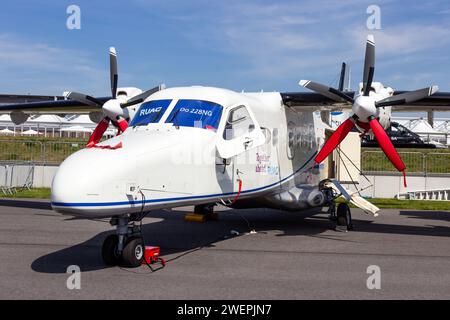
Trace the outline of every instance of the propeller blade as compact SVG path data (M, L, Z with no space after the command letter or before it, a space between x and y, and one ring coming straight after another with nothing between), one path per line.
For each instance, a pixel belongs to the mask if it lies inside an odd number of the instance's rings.
M433 86L426 88L393 96L379 101L375 104L377 108L381 107L401 105L415 102L421 100L430 96L438 92L440 88L437 86Z
M390 139L381 125L375 118L372 118L369 123L372 130L378 143L383 151L394 166L395 166L398 171L402 172L405 178L404 184L406 188L406 181L405 172L406 168L404 164L392 143Z
M328 90L332 93L337 95L346 101L352 104L354 103L354 99L345 93L333 88L331 88Z
M122 118L117 121L117 126L119 130L120 133L124 132L128 127L128 122L124 119Z
M104 133L107 129L111 120L107 117L104 117L99 123L92 134L88 142L87 147L87 148L91 148L95 146L101 139Z
M118 73L117 60L117 56L116 51L114 47L111 47L109 51L110 59L110 71L111 87L111 91L113 99L115 99L117 94L118 80Z
M165 85L161 85L157 87L155 87L142 93L131 98L125 103L121 104L122 109L123 108L131 106L137 104L141 103L151 95L165 88Z
M370 91L372 84L374 76L375 66L375 42L374 37L373 35L369 35L367 39L366 48L364 68L363 83L363 90L364 96L369 96Z
M346 94L335 89L312 81L306 80L300 80L299 85L308 89L316 92L336 102L348 102L352 103L354 102L353 98L347 95Z
M83 103L87 105L98 107L102 107L103 103L100 101L91 96L76 92L69 92L66 96L68 99L77 101Z
M348 66L344 61L342 64L340 78L338 89L341 92L345 91L344 90L344 85L345 87L347 80L348 82Z
M315 158L315 162L318 164L324 161L328 156L345 138L355 125L354 123L355 117L348 119L340 125L327 141L318 154Z

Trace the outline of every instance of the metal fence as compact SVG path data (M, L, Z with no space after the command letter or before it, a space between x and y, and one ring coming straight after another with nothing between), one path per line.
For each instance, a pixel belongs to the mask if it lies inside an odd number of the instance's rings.
M5 163L24 162L28 162L36 164L53 165L58 165L71 154L85 147L85 142L70 142L48 141L24 140L0 140L0 161Z
M446 152L398 152L403 161L409 173L436 174L450 174L450 153ZM363 151L361 157L362 171L367 172L395 172L396 170L394 166L390 162L382 151Z

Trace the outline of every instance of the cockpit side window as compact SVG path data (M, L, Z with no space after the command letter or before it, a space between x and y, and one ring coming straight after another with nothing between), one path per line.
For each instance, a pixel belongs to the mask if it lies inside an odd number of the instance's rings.
M134 117L130 123L130 126L145 126L151 123L157 123L161 118L166 111L172 101L173 100L154 100L152 101L146 102L142 104Z
M179 100L167 118L166 123L172 123L176 126L201 128L209 130L216 131L218 127L222 114L223 107L220 105L212 102L199 100Z
M254 123L250 116L246 107L244 106L240 106L231 110L228 117L223 135L224 140L231 140L248 133L252 132L255 128Z

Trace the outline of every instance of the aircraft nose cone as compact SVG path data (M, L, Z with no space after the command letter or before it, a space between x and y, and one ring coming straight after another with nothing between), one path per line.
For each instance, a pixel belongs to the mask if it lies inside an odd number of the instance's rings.
M52 201L59 202L63 202L79 200L82 194L87 194L90 192L101 193L101 182L100 178L106 165L103 161L99 163L99 159L95 160L88 156L84 149L72 155L61 164L53 180L52 187Z
M52 187L52 205L55 211L63 213L76 213L85 212L90 209L88 204L97 203L104 201L106 195L111 196L110 192L106 192L106 186L111 185L113 178L123 178L117 175L117 172L121 173L121 167L123 167L122 158L117 150L84 149L73 154L62 163L57 172L53 180Z

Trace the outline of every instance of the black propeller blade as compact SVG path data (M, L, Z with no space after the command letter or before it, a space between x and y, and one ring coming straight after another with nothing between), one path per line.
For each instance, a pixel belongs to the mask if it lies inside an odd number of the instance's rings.
M141 103L147 98L154 93L155 93L165 88L164 84L159 86L155 87L140 94L129 99L126 103L122 103L121 106L123 108L131 106L137 104Z
M394 106L406 104L418 101L433 95L439 90L439 86L432 86L430 87L397 95L378 101L375 105L377 108L381 107Z
M363 84L363 90L364 96L369 96L369 95L374 77L375 67L375 43L373 35L369 35L367 39L366 46L365 61L364 65Z
M115 99L117 94L118 80L117 56L116 51L114 47L111 47L109 52L110 58L110 72L111 88L112 98Z
M299 85L316 92L337 102L348 102L353 103L353 98L338 90L312 81L304 80L299 81Z
M66 98L80 102L84 103L84 104L96 107L102 107L103 103L104 102L100 101L93 97L88 95L76 92L69 92L66 96Z

